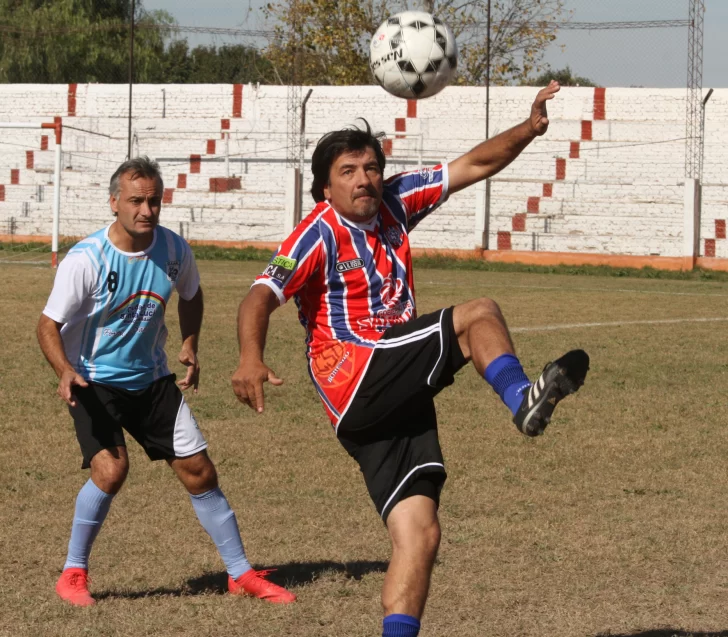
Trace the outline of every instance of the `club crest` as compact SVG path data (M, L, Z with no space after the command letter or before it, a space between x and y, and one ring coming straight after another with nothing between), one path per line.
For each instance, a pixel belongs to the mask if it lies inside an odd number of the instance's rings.
M401 229L398 227L393 225L386 228L385 231L385 236L387 240L393 247L398 248L402 245L403 241L403 235Z
M166 272L168 280L172 282L176 282L179 273L180 265L179 260L166 261Z

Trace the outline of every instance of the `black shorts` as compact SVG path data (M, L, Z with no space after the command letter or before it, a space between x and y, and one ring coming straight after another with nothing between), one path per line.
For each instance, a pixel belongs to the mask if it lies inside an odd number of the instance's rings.
M467 363L460 349L453 325L453 308L448 308L388 329L375 347L372 358L354 398L338 424L337 435L348 452L359 464L371 497L380 515L385 522L390 511L400 500L415 494L430 495L434 491L427 483L434 483L437 503L446 475L437 432L437 422L433 398L439 391L453 383L455 373Z
M78 406L68 408L74 420L77 438L83 455L82 468L88 468L93 457L101 450L118 446L125 446L123 428L142 446L150 459L155 460L190 456L207 448L207 444L190 409L175 382L175 375L169 375L140 390L128 390L90 382L88 387L73 387Z

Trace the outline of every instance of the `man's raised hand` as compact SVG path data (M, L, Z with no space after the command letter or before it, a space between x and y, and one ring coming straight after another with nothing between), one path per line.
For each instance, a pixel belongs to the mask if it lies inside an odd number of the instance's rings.
M540 136L544 134L548 128L549 122L547 113L546 102L554 98L556 93L560 90L560 84L555 80L551 80L548 86L540 90L532 106L530 118L531 127L535 135Z

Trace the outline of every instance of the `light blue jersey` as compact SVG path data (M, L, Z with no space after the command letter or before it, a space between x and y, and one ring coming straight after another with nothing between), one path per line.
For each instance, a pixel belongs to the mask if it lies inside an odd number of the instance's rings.
M61 333L66 356L78 373L87 380L132 390L145 388L157 379L170 374L164 349L167 333L164 317L167 304L174 288L185 301L191 299L199 289L199 274L189 245L180 236L165 228L157 227L151 245L144 252L128 253L117 249L109 239L107 226L76 244L61 263L44 314L56 322L64 324Z

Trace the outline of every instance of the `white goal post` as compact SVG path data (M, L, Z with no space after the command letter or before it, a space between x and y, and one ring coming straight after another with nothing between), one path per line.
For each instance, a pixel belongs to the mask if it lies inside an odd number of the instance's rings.
M53 217L51 239L51 267L56 268L58 264L59 234L60 220L61 176L62 134L63 125L59 118L52 123L7 122L0 122L0 129L49 129L55 131L54 185L52 209Z

